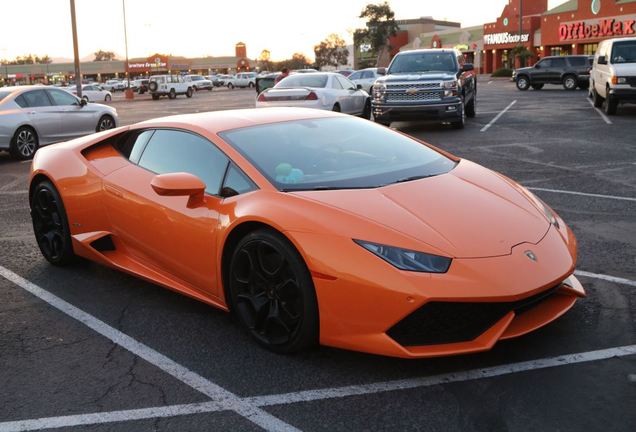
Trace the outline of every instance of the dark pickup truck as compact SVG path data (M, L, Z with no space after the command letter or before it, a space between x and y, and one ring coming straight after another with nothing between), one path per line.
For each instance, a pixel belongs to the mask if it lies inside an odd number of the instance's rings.
M401 52L396 55L387 69L379 68L377 73L381 75L375 82L372 88L372 110L375 121L388 126L392 121L407 120L428 120L442 122L450 122L454 128L463 128L466 116L475 117L477 93L477 80L473 65L465 62L463 55L456 49L424 49Z
M518 89L523 91L527 90L531 87L535 90L540 90L546 84L553 84L562 85L567 90L575 90L577 87L585 89L589 87L589 79L592 66L593 57L582 55L572 55L568 56L557 56L545 57L533 66L516 69L513 74L513 79L516 83Z

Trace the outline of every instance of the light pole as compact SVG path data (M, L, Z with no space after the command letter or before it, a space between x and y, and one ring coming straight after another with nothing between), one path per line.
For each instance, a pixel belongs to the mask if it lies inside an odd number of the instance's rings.
M125 0L122 0L123 16L124 25L125 45L125 59L126 57L125 69L127 80L126 98L131 99L135 96L130 86L130 80L129 63L128 52L127 35L126 12L125 4Z
M73 40L74 54L74 63L76 86L76 93L81 100L82 96L82 79L81 74L78 47L78 43L76 23L75 4L75 0L70 0L71 13L72 27Z

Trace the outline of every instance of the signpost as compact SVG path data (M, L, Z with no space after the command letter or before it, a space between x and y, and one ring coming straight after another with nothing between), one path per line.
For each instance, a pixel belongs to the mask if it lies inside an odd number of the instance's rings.
M77 30L76 25L75 4L75 0L70 0L71 13L72 27L73 43L74 51L74 64L76 87L76 94L81 100L82 96L82 78L80 68L80 64L78 48Z

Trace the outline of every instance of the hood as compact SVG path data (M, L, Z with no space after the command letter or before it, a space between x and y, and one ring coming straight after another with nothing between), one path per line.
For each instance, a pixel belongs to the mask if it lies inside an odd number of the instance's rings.
M424 72L420 73L411 73L391 74L379 77L376 82L384 83L388 84L394 82L422 81L425 80L437 81L444 80L454 80L457 78L455 74L451 72Z
M463 160L449 173L433 177L374 189L326 191L303 191L294 193L303 197L366 219L394 230L423 243L430 245L454 258L473 258L509 255L514 246L524 242L537 243L544 237L550 226L545 215L533 205L521 188L498 174L471 162ZM375 238L362 238L374 242Z
M515 73L518 74L521 72L526 72L536 69L533 67L521 67L523 68L519 68L515 69Z
M614 70L616 76L622 77L620 76L631 77L636 76L636 63L613 63L612 66Z

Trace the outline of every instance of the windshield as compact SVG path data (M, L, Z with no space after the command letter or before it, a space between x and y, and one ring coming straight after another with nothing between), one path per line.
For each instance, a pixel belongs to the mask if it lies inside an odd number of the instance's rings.
M191 77L192 81L203 80L203 77L199 76L193 76Z
M250 127L229 131L219 134L245 157L277 188L282 191L370 188L442 174L450 171L456 163L413 139L371 122L353 117L298 120Z
M289 76L280 81L275 87L278 88L287 88L304 87L319 88L323 88L327 85L328 75L302 75L295 75Z
M624 42L615 42L613 46L611 58L611 63L615 64L620 63L636 63L636 41L626 41Z
M390 66L388 72L389 74L422 72L435 71L441 71L456 72L457 68L455 56L449 52L422 52L424 53L402 54L395 57Z

